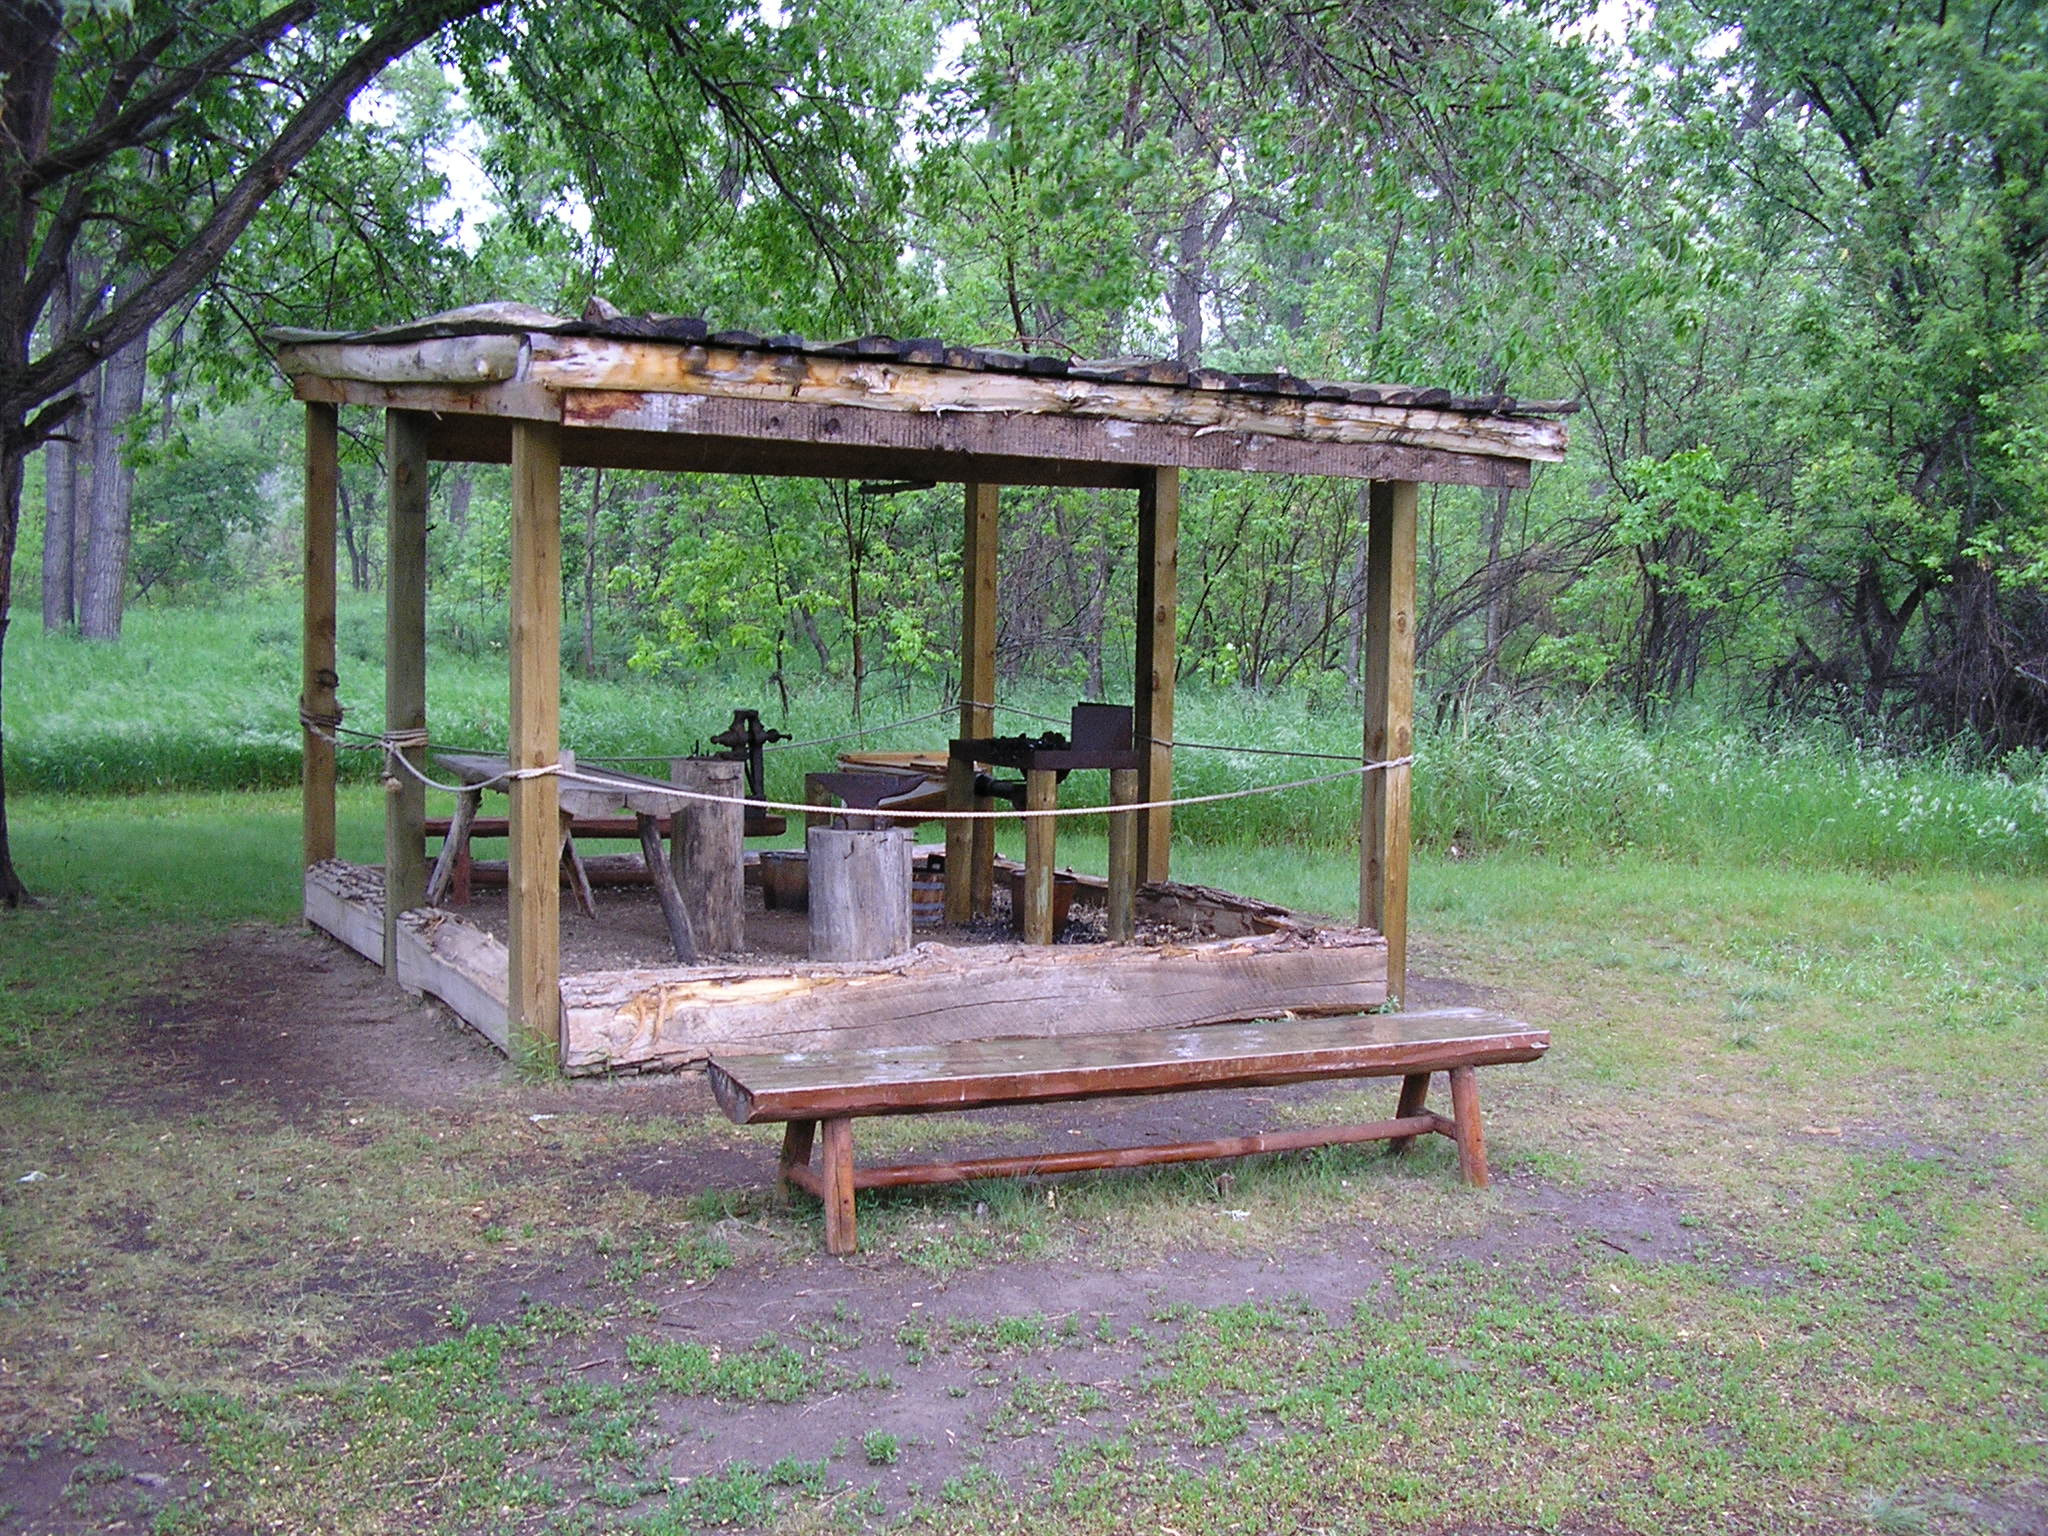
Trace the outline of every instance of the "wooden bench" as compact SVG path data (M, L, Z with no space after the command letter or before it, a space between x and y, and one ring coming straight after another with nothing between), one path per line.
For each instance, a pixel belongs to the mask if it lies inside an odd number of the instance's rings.
M1465 1182L1482 1186L1489 1182L1474 1070L1481 1066L1537 1060L1549 1047L1549 1032L1474 1008L1422 1012L1276 1020L1172 1030L752 1056L715 1056L709 1064L710 1083L721 1107L735 1123L787 1122L778 1183L804 1189L823 1203L828 1251L848 1255L856 1250L855 1193L865 1189L1213 1159L1381 1140L1402 1151L1422 1134L1443 1134L1455 1142ZM1390 1120L1167 1145L1055 1152L879 1167L855 1166L852 1129L854 1118L1354 1078L1401 1077L1396 1113ZM1440 1070L1448 1073L1453 1113L1449 1118L1426 1109L1429 1078ZM822 1160L813 1166L813 1144L822 1144Z

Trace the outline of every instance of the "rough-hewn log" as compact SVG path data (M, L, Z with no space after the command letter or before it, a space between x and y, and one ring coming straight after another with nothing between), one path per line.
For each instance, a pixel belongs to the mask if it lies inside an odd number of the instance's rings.
M525 341L516 333L369 345L343 342L306 342L282 348L279 356L286 372L380 384L434 383L479 385L509 380L517 373Z
M1393 443L1548 461L1563 458L1565 434L1560 422L1536 418L1484 415L1413 406L1382 405L992 372L973 373L872 359L851 360L697 346L533 335L524 380L562 390L622 392L651 400L692 395L777 402L795 401L910 414L997 413L1095 418L1336 443Z
M728 966L581 974L564 978L563 1067L571 1073L672 1069L701 1061L715 1049L792 1050L955 1041L1003 1034L1060 1036L1183 1026L1298 1012L1357 1012L1385 1001L1384 945L1377 935L1341 928L1306 938L1291 933L1180 946L918 946L894 961L862 965Z

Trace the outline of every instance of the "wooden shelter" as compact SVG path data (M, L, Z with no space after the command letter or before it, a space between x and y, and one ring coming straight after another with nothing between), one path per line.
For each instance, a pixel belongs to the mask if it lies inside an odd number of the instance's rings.
M695 317L624 317L599 306L578 321L492 304L370 333L283 336L279 359L307 407L303 719L306 916L386 966L405 986L434 993L507 1049L522 1041L546 1048L570 1072L635 1070L700 1062L713 1045L915 1041L1209 1023L1285 1009L1355 1011L1402 995L1405 973L1417 483L1518 487L1566 446L1560 407L1423 390L1198 370L1136 358L1085 363L873 336L831 345L710 328ZM1179 478L1185 468L1307 473L1370 481L1364 759L1395 765L1362 775L1359 926L1336 928L1171 881L1169 805L1117 817L1136 831L1123 856L1140 915L1175 918L1199 937L1177 946L1008 947L992 960L929 943L896 960L839 966L708 963L564 977L559 944L559 808L560 476L563 466L962 483L960 737L994 736L998 490L1006 484L1105 487L1137 492L1136 801L1172 799ZM428 466L434 460L509 463L513 480L509 767L509 889L505 944L428 905L424 787L409 773L388 779L383 873L335 861L335 571L337 408L382 409L389 471L385 750L426 771L425 621ZM948 917L967 916L992 842L977 823L948 823ZM956 764L955 805L972 804L972 767Z

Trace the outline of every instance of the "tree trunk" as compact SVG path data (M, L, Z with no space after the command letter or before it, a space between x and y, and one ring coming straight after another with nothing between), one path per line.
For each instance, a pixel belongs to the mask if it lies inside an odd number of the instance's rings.
M73 440L70 449L72 486L71 501L72 522L68 537L70 610L71 623L76 626L85 580L85 565L90 536L91 492L93 477L94 426L101 378L97 369L80 380L75 390L79 403L65 429Z
M79 634L88 639L119 639L128 573L134 470L127 453L129 428L142 403L146 381L147 333L112 355L104 366L93 426L93 470L90 501L90 532L85 561L85 581L78 595Z
M590 494L585 509L584 527L585 543L582 579L582 609L581 620L582 668L585 676L594 677L598 671L594 640L595 617L594 603L598 517L602 492L603 470L595 467L591 472Z
M1506 486L1496 489L1491 515L1487 519L1487 549L1484 582L1485 602L1482 658L1477 679L1478 686L1486 687L1495 683L1500 652L1505 642L1512 583L1511 577L1502 570L1501 555L1512 493Z
M25 453L16 445L21 441L23 422L18 419L0 426L6 444L0 455L0 667L4 667L5 643L11 612L11 584L18 529ZM29 899L12 863L7 817L4 760L4 728L0 728L0 908L14 909ZM0 703L0 721L4 721L4 703ZM0 690L0 700L4 700L4 690Z
M76 613L72 574L76 452L69 434L50 439L45 446L45 515L42 566L42 622L46 633L66 632L75 621ZM51 331L61 333L68 324L70 308L68 285L60 283L50 302Z

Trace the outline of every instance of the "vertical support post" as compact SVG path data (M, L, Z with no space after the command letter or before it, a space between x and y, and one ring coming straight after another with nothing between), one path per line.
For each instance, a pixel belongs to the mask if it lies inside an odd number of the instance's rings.
M855 1201L852 1120L846 1117L826 1118L822 1123L822 1186L828 1253L841 1256L850 1255L857 1250L856 1205Z
M1430 1073L1424 1072L1404 1075L1397 1102L1396 1116L1403 1119L1420 1115L1426 1107ZM1416 1139L1411 1136L1390 1138L1388 1145L1388 1153L1398 1155L1408 1152Z
M427 421L416 412L386 411L387 510L386 732L424 731L426 724L426 588L428 497ZM418 778L387 762L383 965L396 973L397 919L401 913L425 905L428 875L425 853L425 788ZM427 749L422 745L403 748L399 756L424 771Z
M994 735L995 660L997 605L998 486L969 483L965 488L960 584L962 597L962 629L960 651L960 737L985 738ZM994 847L994 823L983 820L953 820L946 823L945 921L959 925L988 910ZM947 803L950 809L988 808L973 795L974 764L965 762L948 762Z
M1139 800L1165 800L1172 796L1172 750L1177 653L1177 573L1180 483L1177 467L1151 469L1149 480L1140 489L1138 516L1137 629L1134 687L1136 745L1144 755L1140 773ZM1170 879L1171 810L1163 808L1134 814L1138 817L1138 869L1141 882Z
M1137 814L1112 814L1108 819L1108 847L1107 936L1112 943L1129 943L1134 936L1137 847ZM1111 805L1123 805L1137 803L1139 774L1136 769L1113 769L1109 775Z
M561 587L559 428L550 423L519 421L512 427L512 496L509 763L514 770L542 767L559 762ZM545 775L510 782L508 1010L513 1037L530 1047L558 1048L560 1039L559 788L556 777Z
M786 1197L791 1187L790 1173L793 1169L809 1167L812 1157L817 1122L813 1120L791 1120L787 1122L778 1165L777 1186L778 1193Z
M1054 940L1054 871L1057 818L1041 814L1025 820L1025 863L1023 890L1022 942L1032 945L1050 945ZM1026 811L1050 811L1057 803L1057 776L1052 770L1030 769L1025 774Z
M1486 1187L1490 1181L1474 1068L1466 1065L1450 1068L1449 1075L1453 1105L1454 1135L1460 1162L1461 1175L1466 1183L1475 1187Z
M1368 761L1384 761L1410 755L1413 739L1417 486L1411 482L1374 482L1368 498L1364 753ZM1410 769L1404 765L1364 775L1361 807L1360 924L1377 930L1386 938L1388 1000L1398 1002L1406 993L1407 908L1410 843Z
M304 718L337 721L336 620L336 519L338 480L338 411L334 405L315 402L306 406L304 497L302 669L301 711ZM336 750L333 742L309 726L302 726L302 858L306 868L336 856Z

